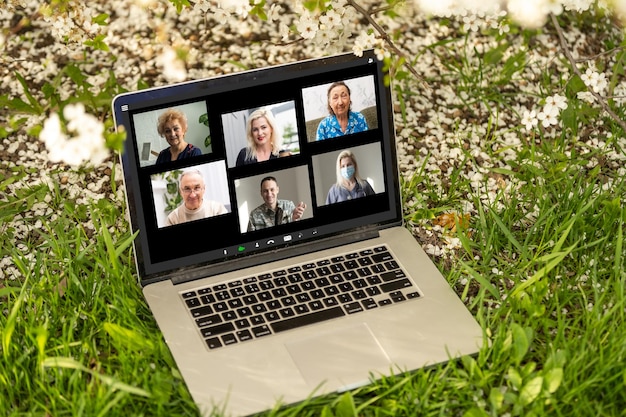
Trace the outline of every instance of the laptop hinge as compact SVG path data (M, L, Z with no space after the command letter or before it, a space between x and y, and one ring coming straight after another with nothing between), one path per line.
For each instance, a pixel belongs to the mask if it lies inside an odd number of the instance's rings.
M379 237L379 232L377 228L366 228L336 236L335 236L305 243L295 246L280 248L274 250L240 258L236 258L217 264L178 271L171 277L171 281L176 285L196 279L208 277L249 267L294 257L313 252L323 250L356 242Z

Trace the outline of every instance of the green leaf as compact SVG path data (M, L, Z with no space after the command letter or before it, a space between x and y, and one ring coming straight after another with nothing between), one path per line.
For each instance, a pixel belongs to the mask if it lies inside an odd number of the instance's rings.
M357 414L353 397L350 392L346 392L340 397L336 407L336 417L356 417Z
M118 325L114 323L104 322L103 328L108 335L112 338L115 345L118 346L123 346L135 351L150 351L154 349L154 344L144 336L133 330Z
M523 380L521 376L517 370L511 367L508 371L507 373L507 377L510 382L515 389L519 390L522 385L523 381Z
M463 415L463 417L487 417L489 416L486 411L480 408L476 407L475 407L466 411Z
M547 392L551 394L557 391L562 382L563 378L563 368L556 368L552 369L545 373L544 380Z
M521 362L528 351L530 346L530 342L527 334L525 330L521 326L516 323L512 323L511 328L512 335L513 339L513 359L517 364L521 363Z
M88 373L93 377L99 380L113 389L132 394L145 397L151 397L150 393L142 389L123 383L112 377L92 370L86 367L79 362L69 357L49 357L44 360L42 364L43 368L57 368L72 369Z
M107 39L105 34L101 34L96 36L95 35L94 39L85 41L84 44L85 45L94 49L95 50L100 50L106 52L110 50L107 43L103 40Z
M519 398L522 405L527 405L535 401L540 394L542 390L543 382L544 378L541 376L536 376L526 383L520 392Z
M99 14L99 15L92 18L92 22L101 26L105 26L109 23L106 21L110 18L109 14L103 13Z

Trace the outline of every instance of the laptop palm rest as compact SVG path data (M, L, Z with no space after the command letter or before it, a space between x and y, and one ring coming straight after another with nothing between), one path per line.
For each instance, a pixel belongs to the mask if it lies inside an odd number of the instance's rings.
M391 362L388 356L366 323L360 323L339 328L299 339L286 343L286 348L294 361L307 384L313 388L317 387L323 382L327 382L334 386L339 386L345 390L369 383L369 370L377 369L384 372L390 370Z

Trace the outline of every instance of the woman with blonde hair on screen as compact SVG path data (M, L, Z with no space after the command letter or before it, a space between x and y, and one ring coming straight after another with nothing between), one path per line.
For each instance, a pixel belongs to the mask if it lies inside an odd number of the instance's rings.
M246 129L248 145L240 150L236 162L236 166L246 165L258 162L266 161L280 157L280 149L282 145L282 136L279 131L275 120L271 111L263 108L255 111L250 115L246 123Z

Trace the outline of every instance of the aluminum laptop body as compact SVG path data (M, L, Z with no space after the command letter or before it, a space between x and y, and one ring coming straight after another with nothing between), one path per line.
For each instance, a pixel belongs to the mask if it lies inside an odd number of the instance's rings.
M138 275L147 301L193 397L203 414L248 415L317 395L355 388L381 376L412 370L477 352L482 340L481 328L403 224L391 95L382 64L370 50L361 57L345 54L123 94L112 101L116 125L128 133L122 163L132 230L139 232L134 244ZM258 111L272 112L264 121L278 134L279 149L267 161L246 156L251 120ZM339 85L349 90L352 129L326 135L321 127L332 125L328 92ZM342 200L333 200L330 190L338 181L341 152L350 151L362 182L360 191ZM186 157L172 160L166 130L180 123L180 112L186 117L184 137L189 149ZM264 212L273 224L258 226L254 209L264 207L263 184L274 184L282 209ZM170 217L171 212L183 210L194 196L210 206L203 218ZM179 114L172 124L163 123L164 113ZM202 178L202 185L184 185L193 176ZM306 207L299 218L292 213L300 203Z

